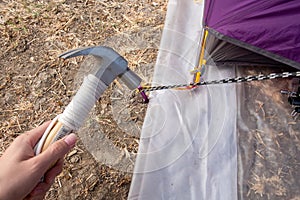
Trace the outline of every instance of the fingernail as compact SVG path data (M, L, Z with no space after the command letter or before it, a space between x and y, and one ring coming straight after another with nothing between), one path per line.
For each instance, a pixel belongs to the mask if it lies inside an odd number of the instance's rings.
M66 136L64 139L64 140L68 145L72 147L75 146L76 140L77 142L77 137L74 133L70 133L72 134Z

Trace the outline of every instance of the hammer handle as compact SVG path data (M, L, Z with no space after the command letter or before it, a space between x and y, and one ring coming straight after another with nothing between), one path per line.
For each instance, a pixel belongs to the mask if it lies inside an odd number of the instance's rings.
M81 86L76 94L72 100L66 108L63 113L59 120L60 121L65 125L71 129L75 131L76 131L81 127L88 116L90 111L91 111L95 104L100 98L100 97L106 89L108 86L103 82L95 76L91 74L89 74L89 75L85 77L83 82Z
M51 123L38 143L35 149L36 155L47 149L50 144L60 139L73 131L77 131L81 127L88 116L89 113L92 109L96 102L107 88L107 85L95 76L91 74L84 78L83 83L74 97L65 110L62 114L55 118L54 122Z
M49 146L52 142L53 143L55 137L58 133L60 129L61 129L63 125L62 123L58 121L55 125L51 130L48 135L42 147L42 152L46 150Z
M46 150L49 146L49 145L58 140L71 133L73 131L67 127L59 121L58 120L61 115L57 115L59 116L55 117L46 130L36 145L34 150L36 155L37 155Z

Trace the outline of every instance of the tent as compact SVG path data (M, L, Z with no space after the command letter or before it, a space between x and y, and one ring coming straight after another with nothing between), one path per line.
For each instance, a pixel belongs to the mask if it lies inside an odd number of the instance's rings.
M250 64L264 65L268 64L281 66L284 64L300 69L300 59L299 55L300 47L299 35L300 25L298 19L300 15L298 11L300 7L300 1L282 1L278 0L272 1L255 1L251 0L237 1L230 0L224 1L219 1L209 0L205 2L203 26L208 33L208 52L212 57L215 62L229 62L249 65Z
M298 80L281 80L221 85L205 86L190 90L166 90L152 92L141 135L139 149L128 199L285 199L300 199L299 140L299 123L290 116L291 107L280 93L281 89L297 87ZM296 1L258 1L248 0L238 1L230 0L220 1L208 0L204 1L180 0L170 0L163 34L153 79L154 84L163 85L190 82L192 77L188 72L195 69L194 81L219 79L241 75L257 74L263 72L279 72L300 69L299 46L299 14L300 3Z

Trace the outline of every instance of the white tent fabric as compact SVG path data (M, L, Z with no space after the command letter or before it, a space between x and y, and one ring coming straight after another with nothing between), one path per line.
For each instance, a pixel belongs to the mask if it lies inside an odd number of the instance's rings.
M150 101L142 130L139 149L128 199L140 199L144 200L167 199L228 199L232 200L237 199L237 157L236 134L236 113L237 109L235 85L204 86L193 90L168 90L152 92ZM170 0L161 44L154 75L154 84L171 84L191 82L192 77L189 72L196 64L200 45L203 2L198 2L191 0ZM215 66L208 66L204 75L205 80L218 79L235 76L234 68L219 68Z

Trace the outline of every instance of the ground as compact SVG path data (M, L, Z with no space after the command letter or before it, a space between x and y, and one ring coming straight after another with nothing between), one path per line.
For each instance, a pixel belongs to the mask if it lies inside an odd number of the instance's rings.
M281 89L286 89L292 91L297 91L299 84L299 79L287 79L271 80L260 82L256 82L246 83L238 86L240 97L239 101L238 128L237 134L238 138L238 179L239 195L240 199L289 199L296 200L300 198L299 187L299 179L300 175L299 164L300 156L299 152L300 148L299 137L299 119L292 117L291 113L293 109L287 101L287 96L281 94ZM258 67L242 67L243 74L259 74L262 70ZM291 71L291 68L270 68L264 67L264 73L278 72L283 71Z
M37 1L31 0L0 0L0 71L0 156L12 141L19 135L52 119L62 112L76 92L86 71L92 67L93 58L76 58L68 60L59 59L57 55L74 48L104 44L112 47L128 60L129 67L141 75L146 82L150 82L167 8L167 0L52 0ZM131 182L134 159L138 146L139 133L147 107L136 93L126 90L120 81L115 81L97 103L87 124L78 133L80 139L76 146L66 157L63 172L57 178L53 186L47 194L46 199L126 199ZM288 88L288 81L281 80L244 84L241 94L238 133L238 196L242 199L300 199L299 186L299 122L290 116L291 108L280 93L280 89ZM245 74L258 74L260 70L250 68Z
M0 156L15 137L53 118L64 110L77 90L83 58L78 58L67 61L58 58L58 55L68 50L80 47L106 44L113 47L128 60L130 69L137 70L147 64L149 68L153 68L166 12L167 0L118 0L114 1L100 0L82 0L74 1L64 0L44 1L22 0L0 0L0 45L1 49L0 58L0 107ZM46 199L126 199L128 194L132 175L128 169L124 170L109 166L104 162L100 161L87 150L87 146L81 139L74 149L67 156L62 174L58 176L53 186L47 194ZM113 115L111 97L114 92L118 90L120 83L115 82L97 103L94 116L101 116L98 120L101 127L101 131L114 147L122 152L133 153L137 151L138 141L136 135L128 134L122 129ZM139 127L143 119L146 107L135 94L131 94L134 98L128 99L127 106L130 110L131 122Z

